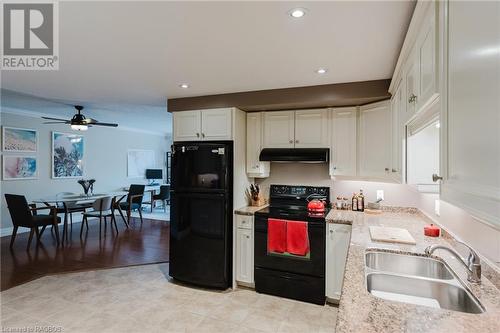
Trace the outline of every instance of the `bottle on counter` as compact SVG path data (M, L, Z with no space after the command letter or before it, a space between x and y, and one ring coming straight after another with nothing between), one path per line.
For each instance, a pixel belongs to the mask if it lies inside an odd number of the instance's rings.
M358 196L357 195L358 203L358 211L364 212L365 206L365 198L363 194L363 190L361 189L360 188L360 192Z
M356 193L353 193L352 200L352 211L358 211L358 197Z
M343 198L343 205L342 209L347 210L348 210L348 198L344 197Z
M343 202L342 197L338 196L336 199L336 209L340 210L343 209Z

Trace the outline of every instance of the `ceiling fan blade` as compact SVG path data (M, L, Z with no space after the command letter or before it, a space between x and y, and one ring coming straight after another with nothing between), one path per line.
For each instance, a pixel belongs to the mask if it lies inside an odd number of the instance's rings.
M91 123L91 125L96 126L101 126L114 127L118 127L118 124L109 123L105 123L97 122L95 123Z
M42 117L43 119L54 120L67 122L69 120L65 119L58 118L46 117L44 116Z
M66 121L55 121L51 122L45 122L42 124L70 124L70 122Z

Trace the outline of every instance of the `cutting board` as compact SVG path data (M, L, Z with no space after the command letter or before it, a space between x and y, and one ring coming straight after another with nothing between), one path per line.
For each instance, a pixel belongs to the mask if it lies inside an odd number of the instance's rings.
M372 241L376 241L394 243L398 243L409 244L413 245L416 244L415 240L407 230L402 228L385 227L377 226L370 226L369 229Z

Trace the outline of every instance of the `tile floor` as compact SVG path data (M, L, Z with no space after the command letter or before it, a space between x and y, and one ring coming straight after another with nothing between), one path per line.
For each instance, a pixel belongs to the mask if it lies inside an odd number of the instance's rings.
M2 332L13 331L6 328L52 327L52 332L246 332L334 332L337 308L330 306L319 306L257 293L252 290L240 289L233 291L219 292L192 288L172 282L168 277L168 264L161 264L64 274L45 277L0 293L1 305L1 320Z

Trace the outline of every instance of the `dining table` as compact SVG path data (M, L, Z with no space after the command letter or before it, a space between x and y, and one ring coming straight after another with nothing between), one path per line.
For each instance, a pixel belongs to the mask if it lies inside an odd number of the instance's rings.
M72 204L83 204L88 203L90 208L92 203L96 200L108 197L112 197L112 201L111 210L114 215L115 209L117 209L123 220L127 228L129 228L129 226L120 207L121 202L129 193L125 191L116 191L112 192L91 194L76 194L58 195L54 195L32 200L33 203L40 203L50 207L55 206L61 208L61 205L64 213L63 226L63 230L62 245L68 238L68 217Z

